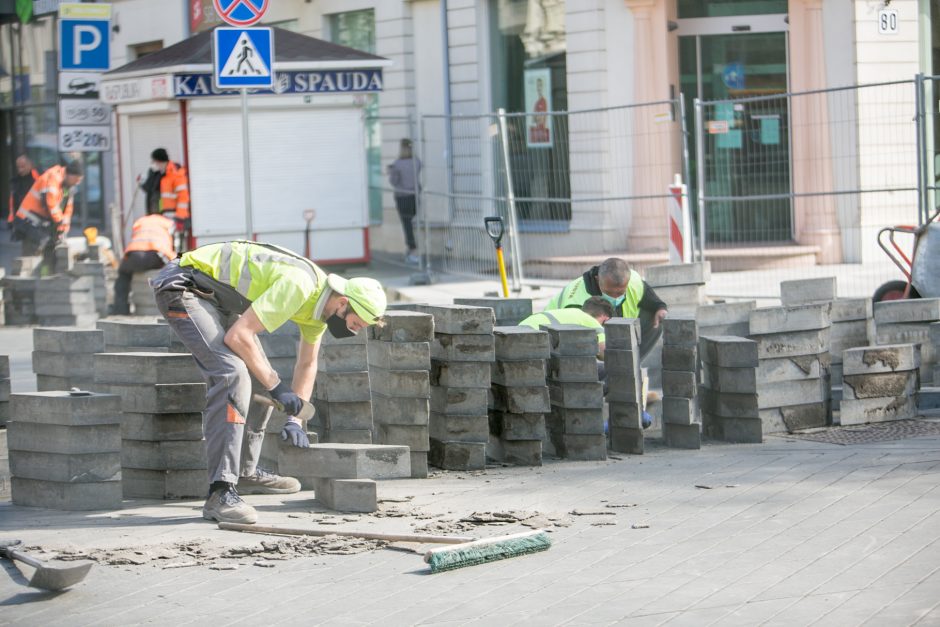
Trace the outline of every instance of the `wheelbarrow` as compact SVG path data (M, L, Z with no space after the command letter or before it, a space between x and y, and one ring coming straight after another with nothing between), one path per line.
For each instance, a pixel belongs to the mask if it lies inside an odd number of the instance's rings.
M882 285L874 292L873 302L904 299L940 297L940 222L936 222L940 209L921 226L901 225L883 228L878 232L877 240L879 245L893 263L898 267L905 279L888 281ZM896 238L900 235L910 235L914 239L910 257Z

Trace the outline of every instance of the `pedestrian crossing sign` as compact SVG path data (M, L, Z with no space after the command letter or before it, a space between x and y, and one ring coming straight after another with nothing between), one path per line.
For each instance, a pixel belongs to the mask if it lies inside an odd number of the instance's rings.
M273 33L271 28L231 28L219 27L214 30L213 39L213 74L216 87L222 89L245 88L272 88L274 84L273 57Z

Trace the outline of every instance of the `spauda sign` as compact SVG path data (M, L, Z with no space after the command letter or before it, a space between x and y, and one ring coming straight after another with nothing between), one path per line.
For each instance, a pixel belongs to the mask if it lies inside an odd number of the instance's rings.
M272 90L264 89L250 90L255 94L267 94L358 93L381 92L383 86L381 69L368 69L366 70L342 70L320 71L277 72L275 76L275 86ZM214 86L211 74L178 74L173 77L174 97L180 99L235 94L238 90L223 90Z

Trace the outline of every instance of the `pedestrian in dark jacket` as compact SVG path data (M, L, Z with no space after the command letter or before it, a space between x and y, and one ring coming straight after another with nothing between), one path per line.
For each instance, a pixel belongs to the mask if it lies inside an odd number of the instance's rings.
M415 264L419 263L414 230L414 219L416 215L416 195L419 188L419 180L421 164L419 160L413 156L411 139L402 139L400 143L400 150L398 159L388 166L389 181L393 188L396 205L401 221L408 250L406 254L406 262Z
M8 223L12 225L15 213L19 207L26 195L30 190L39 175L31 159L25 154L21 154L16 159L15 164L16 174L11 178L10 185L11 190L10 195L8 219Z

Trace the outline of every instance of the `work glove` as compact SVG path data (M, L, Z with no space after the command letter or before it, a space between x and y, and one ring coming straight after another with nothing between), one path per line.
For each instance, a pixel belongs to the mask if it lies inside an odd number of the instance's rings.
M280 405L278 409L291 416L297 415L303 409L303 400L296 394L283 382L279 382L273 389L269 390L271 397Z
M299 448L308 448L310 444L308 437L301 425L292 420L288 420L282 429L281 434L281 439Z

